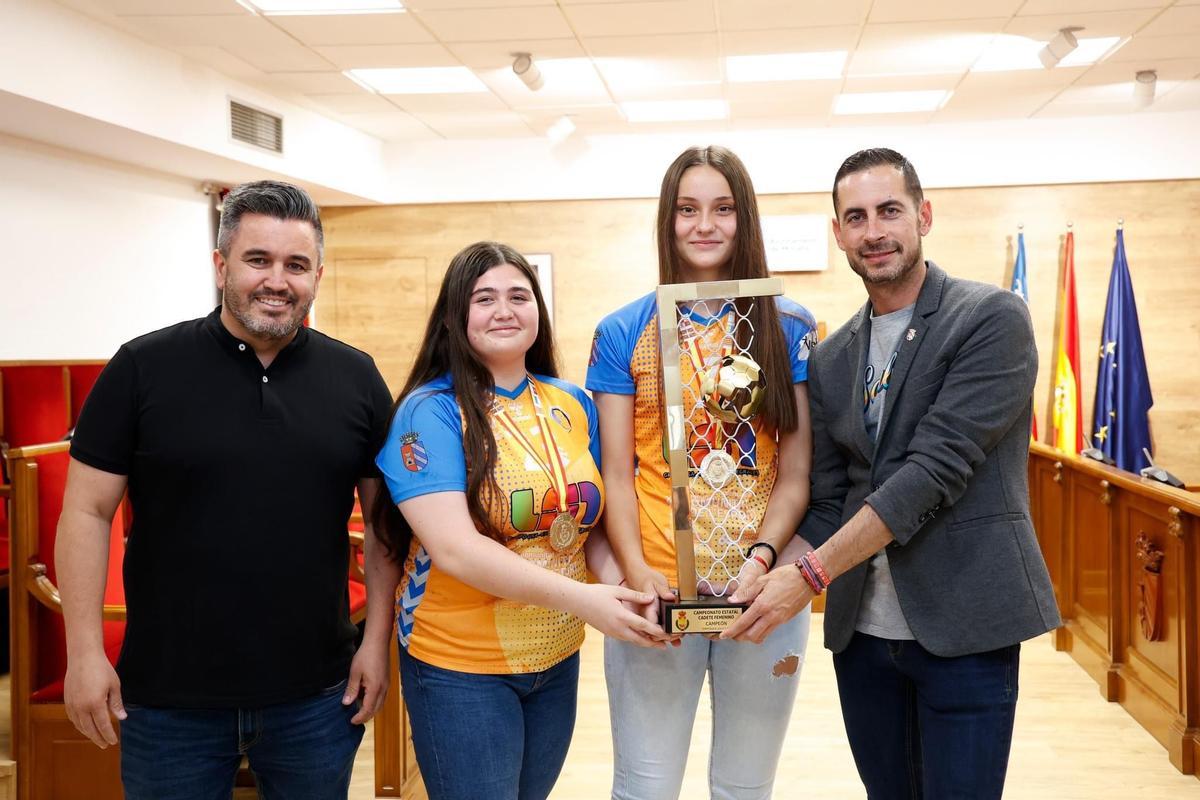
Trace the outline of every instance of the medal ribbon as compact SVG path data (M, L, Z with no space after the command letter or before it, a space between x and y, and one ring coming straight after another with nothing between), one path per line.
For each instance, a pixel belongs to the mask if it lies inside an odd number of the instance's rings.
M520 429L498 400L493 399L492 411L501 427L534 461L547 475L557 495L557 507L560 514L570 512L567 501L568 485L565 469L550 422L545 413L534 380L531 375L528 379L528 387L533 403L538 422L542 447L542 456L538 452L529 439Z

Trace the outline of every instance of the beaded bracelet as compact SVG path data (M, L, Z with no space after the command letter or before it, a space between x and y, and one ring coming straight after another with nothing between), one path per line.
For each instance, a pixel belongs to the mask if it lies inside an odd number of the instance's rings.
M826 572L813 552L809 551L796 561L795 565L800 571L802 576L816 595L822 594L828 586L830 581Z

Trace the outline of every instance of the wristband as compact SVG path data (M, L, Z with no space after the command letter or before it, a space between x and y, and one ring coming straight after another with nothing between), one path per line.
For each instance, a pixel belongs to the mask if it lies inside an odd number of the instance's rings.
M795 562L795 566L800 570L802 576L816 595L822 594L829 585L828 575L811 550Z
M751 555L750 558L755 561L759 563L763 566L764 570L769 572L770 568L765 560L761 557L757 555Z
M778 559L778 554L773 545L765 541L757 541L749 546L745 552L745 558L754 558L754 551L759 548L765 548L770 551L771 557L770 564L763 563L768 572Z

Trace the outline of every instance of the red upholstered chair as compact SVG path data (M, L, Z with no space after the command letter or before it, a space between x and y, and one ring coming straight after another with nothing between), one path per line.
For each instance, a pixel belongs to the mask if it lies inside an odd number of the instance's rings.
M349 574L349 607L351 620L358 626L366 617L366 594L364 564L364 535L365 529L360 503L356 495L354 507L348 526L348 533L350 541Z
M101 362L97 363L81 363L68 365L70 393L70 406L69 411L70 427L74 428L78 420L80 411L87 396L91 390L104 367L106 363Z
M67 718L63 701L63 682L66 667L65 640L53 558L56 529L62 506L69 458L67 442L16 448L8 453L12 488L11 521L12 572L10 594L12 617L12 672L11 687L13 756L17 762L18 796L30 800L121 799L118 747L101 750L76 731ZM124 601L121 568L124 552L124 514L119 508L112 525L104 616L104 646L109 659L115 662L124 634Z
M68 367L61 364L44 365L14 365L0 367L4 377L1 384L3 417L3 436L10 448L61 441L71 426L70 403L70 377Z

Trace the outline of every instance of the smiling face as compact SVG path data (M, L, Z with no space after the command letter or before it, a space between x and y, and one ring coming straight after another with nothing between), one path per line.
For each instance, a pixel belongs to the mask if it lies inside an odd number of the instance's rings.
M889 165L880 165L846 175L837 185L837 215L833 227L839 248L845 252L850 266L868 286L900 285L911 279L923 263L921 238L929 232L932 222L932 211L928 200L917 201L907 192L902 172Z
M706 164L689 167L681 177L675 205L674 244L687 281L714 280L728 273L737 230L737 216L733 193L727 180L718 170Z
M491 268L477 279L472 290L466 324L467 339L472 349L484 364L495 372L525 360L525 355L536 339L539 328L539 311L531 284L526 274L513 265L505 263Z
M261 342L277 342L289 339L300 326L311 308L323 270L313 225L303 220L284 220L260 214L244 214L230 242L228 256L215 251L216 285L223 293L222 323L237 338Z

